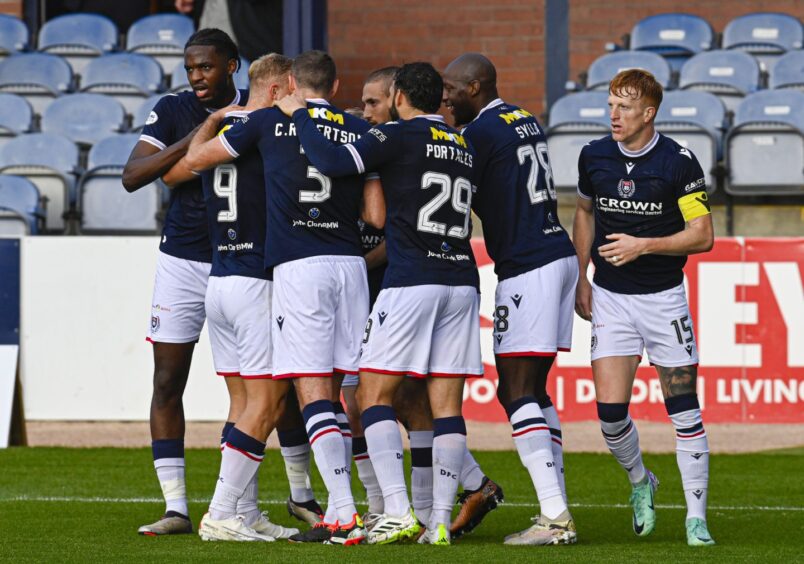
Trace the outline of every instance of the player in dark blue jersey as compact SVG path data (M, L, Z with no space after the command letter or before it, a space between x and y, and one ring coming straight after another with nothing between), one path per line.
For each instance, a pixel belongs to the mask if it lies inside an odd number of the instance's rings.
M204 301L211 260L211 250L200 180L196 179L178 186L172 190L160 246L148 340L152 342L155 366L150 417L154 463L167 505L165 516L155 523L139 528L139 534L152 535L190 533L192 528L188 515L184 476L184 418L182 400L194 347L204 323ZM236 90L232 77L239 64L238 48L225 33L216 29L203 29L192 35L185 46L185 67L193 91L163 97L150 114L140 140L132 151L123 173L123 187L132 192L152 182L168 171L186 152L194 131L214 109L233 103L243 103L247 94ZM229 410L242 411L244 394L232 392L233 402Z
M331 496L326 522L334 527L318 527L291 540L355 544L365 537L362 522L356 512L350 488L351 447L347 423L338 399L340 375L358 371L359 345L368 311L368 288L358 226L365 182L361 175L332 179L315 168L302 152L293 122L274 108L260 110L214 139L191 149L187 157L190 168L201 170L227 162L250 150L258 150L263 160L267 208L266 267L274 267L274 289L273 298L274 378L295 378L295 386L301 402L311 445L320 471ZM309 51L298 56L293 63L292 82L309 102L307 112L329 138L340 144L355 141L370 127L364 121L344 113L327 102L337 89L334 61L322 51ZM341 433L340 420L347 428ZM377 214L381 223L384 210Z
M358 140L343 146L331 141L320 131L297 95L284 98L277 106L292 117L307 157L324 175L345 176L376 170L382 179L387 208L386 243L389 262L382 289L366 326L358 396L369 453L383 491L385 513L369 534L369 543L389 543L417 534L420 528L408 502L402 463L402 446L392 402L404 376L430 377L428 388L434 419L433 467L434 503L423 543L448 544L453 501L464 459L466 435L461 409L464 378L483 374L479 348L478 276L469 241L474 152L461 135L437 116L443 84L438 72L428 63L413 63L401 67L394 77L392 117L398 120L374 128Z
M477 192L472 200L473 208L482 222L486 248L494 263L499 282L496 290L493 341L499 383L497 395L512 424L514 440L522 462L528 469L538 496L541 513L532 526L521 532L506 537L505 544L568 544L576 542L575 526L567 506L564 485L560 426L557 413L546 390L547 377L558 350L569 350L571 343L574 297L578 274L577 260L570 238L560 224L544 132L531 113L498 98L495 66L484 55L469 53L456 58L444 71L445 105L450 108L457 122L467 124L462 133L476 151Z
M662 99L662 88L649 72L634 69L618 73L610 84L608 100L612 134L584 146L579 157L578 197L573 235L581 270L585 274L591 256L596 268L592 284L582 275L577 287L576 312L592 323L591 356L598 412L604 438L612 453L627 472L632 485L633 527L636 534L642 536L652 533L656 521L654 495L659 482L642 462L637 431L627 412L635 376L644 348L658 373L668 414L676 431L676 455L687 505L686 528L688 545L697 546L714 545L706 523L709 449L696 390L698 354L681 271L689 254L709 251L713 244L713 227L702 169L692 152L654 130L654 120Z

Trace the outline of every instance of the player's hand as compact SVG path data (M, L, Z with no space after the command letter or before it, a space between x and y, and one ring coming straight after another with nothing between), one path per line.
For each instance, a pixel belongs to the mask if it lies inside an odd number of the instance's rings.
M207 118L217 123L223 120L228 112L238 111L242 111L245 109L243 106L235 105L231 105L217 110Z
M588 321L592 321L592 288L590 283L586 277L582 276L579 280L576 288L575 309L576 313L582 318Z
M286 116L291 117L296 110L306 108L307 106L306 100L300 91L296 90L294 93L290 94L275 102L275 107L279 108Z
M645 240L640 238L620 233L607 235L606 239L613 242L600 246L598 249L600 256L614 266L621 266L634 260L645 253Z

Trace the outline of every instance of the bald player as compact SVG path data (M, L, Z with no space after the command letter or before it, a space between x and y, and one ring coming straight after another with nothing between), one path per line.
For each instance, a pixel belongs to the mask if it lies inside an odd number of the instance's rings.
M556 411L546 390L548 375L558 350L569 350L571 342L575 288L578 277L578 264L573 245L558 219L557 206L544 133L532 114L498 98L495 66L484 55L469 53L456 58L444 71L445 103L458 123L468 124L462 132L476 151L475 165L477 188L471 207L482 221L487 252L494 261L498 282L495 297L493 343L499 380L498 397L512 425L512 435L522 462L529 472L538 496L541 512L531 527L506 537L505 543L527 545L570 544L576 542L575 525L567 506L564 488L560 425Z

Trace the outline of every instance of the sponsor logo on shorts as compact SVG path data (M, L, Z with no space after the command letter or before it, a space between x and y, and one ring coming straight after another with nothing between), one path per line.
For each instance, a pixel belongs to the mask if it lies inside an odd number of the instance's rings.
M278 316L276 319L278 325L281 332L283 325L285 318L282 316Z
M152 305L152 311L158 311L171 312L171 310L168 306L164 306L159 304Z
M687 345L684 347L689 356L692 357L692 353L693 349L692 345Z
M518 309L519 306L521 302L523 296L519 294L516 294L510 297L517 309Z
M151 319L151 332L154 333L158 332L158 331L160 327L160 320L159 316L152 316Z
M636 187L634 181L629 179L630 180L621 179L618 184L618 191L619 195L623 198L630 198L634 195Z
M498 345L501 344L502 338L503 340L503 335L499 334L498 333L495 337L497 341Z
M381 327L382 326L388 314L386 314L388 313L383 311L378 313L378 316Z

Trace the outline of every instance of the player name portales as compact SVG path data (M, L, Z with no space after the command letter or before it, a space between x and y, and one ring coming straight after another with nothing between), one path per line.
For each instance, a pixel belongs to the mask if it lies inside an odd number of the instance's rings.
M316 124L318 128L326 138L334 142L343 143L353 143L358 140L360 136L355 133L327 125ZM275 137L288 136L297 136L297 132L294 124L277 123L275 127Z
M339 221L323 222L318 222L311 220L293 220L292 227L308 227L312 228L333 229L339 229Z
M643 215L661 215L662 211L662 202L649 202L629 200L621 200L614 198L596 197L598 208L604 211L617 211L634 214Z
M453 160L470 167L472 166L472 155L468 152L452 146L445 145L427 144L426 149L426 156L440 159Z
M436 258L444 260L457 261L470 260L470 256L466 254L458 254L452 255L445 253L439 253L428 251L427 258Z
M253 250L254 246L253 242L243 242L245 243L229 244L219 244L217 248L218 252L234 251Z

